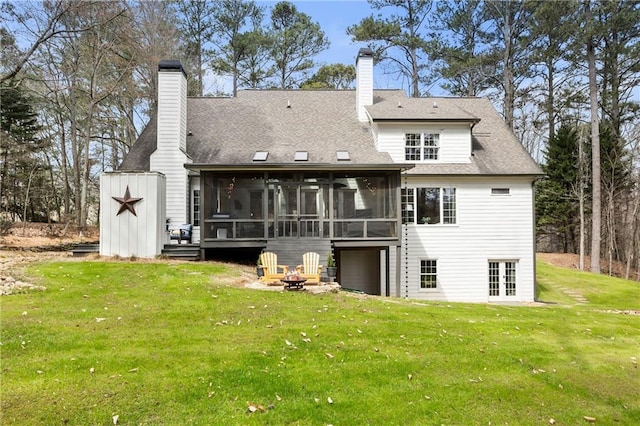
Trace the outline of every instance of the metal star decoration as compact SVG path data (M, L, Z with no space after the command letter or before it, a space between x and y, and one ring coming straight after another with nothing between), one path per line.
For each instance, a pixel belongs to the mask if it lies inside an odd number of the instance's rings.
M136 203L144 198L134 198L130 196L130 191L127 185L125 192L124 197L111 197L120 203L120 207L116 215L117 216L124 212L126 210L130 211L133 215L137 217L134 207L135 203Z

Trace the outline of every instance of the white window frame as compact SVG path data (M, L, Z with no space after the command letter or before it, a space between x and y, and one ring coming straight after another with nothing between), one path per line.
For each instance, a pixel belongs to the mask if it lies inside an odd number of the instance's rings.
M494 196L510 196L511 192L510 187L492 187L491 190L491 195Z
M412 224L433 226L434 225L458 225L457 214L457 192L455 187L442 187L434 186L430 187L426 186L425 187L409 188L403 188L401 193L402 221L403 224ZM430 223L423 217L419 217L418 212L418 202L421 190L437 190L438 194L439 222ZM448 197L444 196L449 193Z
M192 190L192 222L193 226L200 226L201 218L201 210L202 206L201 193L200 189L197 188Z
M430 162L439 161L440 157L440 133L420 132L405 132L404 141L405 139L405 161Z
M419 260L418 270L419 284L419 290L423 292L434 291L439 291L438 266L438 260L431 258L424 258ZM429 277L429 284L433 284L433 286L427 287L423 287L423 277L425 278ZM429 270L430 267L433 270Z
M488 259L488 288L487 288L489 300L507 300L515 298L519 293L519 261L516 259Z
M401 206L402 224L415 224L415 188L401 188Z

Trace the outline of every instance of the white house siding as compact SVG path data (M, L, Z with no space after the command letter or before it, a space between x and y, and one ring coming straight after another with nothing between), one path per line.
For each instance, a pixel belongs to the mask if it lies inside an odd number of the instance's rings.
M158 129L157 144L159 150L166 149L173 149L177 148L186 152L187 83L185 78L182 72L162 72L158 72Z
M100 178L100 254L104 256L139 257L151 258L161 253L162 247L167 240L164 223L165 207L165 177L159 173L116 173L103 173ZM136 215L127 210L117 215L121 204L111 197L123 197L128 186L131 198L142 198L133 205Z
M373 56L359 56L357 60L356 94L357 110L359 122L368 122L368 116L365 107L373 104Z
M190 161L186 153L186 118L187 108L186 103L187 85L186 80L182 72L158 72L158 103L157 136L157 148L150 158L150 170L161 172L166 176L167 218L175 225L188 223L187 201L185 194L188 188L187 171L183 166Z
M171 224L178 225L188 223L187 212L187 200L185 196L188 188L187 172L183 165L188 162L187 156L183 152L177 151L172 152L168 151L160 151L158 150L151 155L151 170L163 173L166 177L166 199L167 203L166 212L166 218L170 219Z
M404 137L405 133L435 133L440 134L440 139L439 160L434 162L449 163L467 163L471 162L471 135L468 124L436 124L432 123L426 124L400 123L381 123L374 128L377 132L376 138L378 150L384 152L388 152L395 162L402 163L407 161L405 158L405 144ZM408 161L414 163L414 161Z
M446 179L431 179L427 177L409 177L407 187L456 187L457 223L453 225L407 225L403 225L402 236L400 283L393 283L392 288L399 288L401 297L448 301L488 302L488 261L517 261L517 285L516 296L509 299L516 301L533 301L535 288L532 184L530 178L512 178L454 177ZM419 271L420 259L437 259L438 289L420 290ZM510 195L491 195L491 188L509 188Z

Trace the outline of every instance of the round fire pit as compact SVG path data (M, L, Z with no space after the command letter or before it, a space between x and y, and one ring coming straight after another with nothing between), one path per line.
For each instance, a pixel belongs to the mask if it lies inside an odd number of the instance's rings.
M288 290L301 290L304 288L304 284L307 280L307 279L299 277L292 276L290 277L286 277L286 276L280 280L285 284L285 289Z

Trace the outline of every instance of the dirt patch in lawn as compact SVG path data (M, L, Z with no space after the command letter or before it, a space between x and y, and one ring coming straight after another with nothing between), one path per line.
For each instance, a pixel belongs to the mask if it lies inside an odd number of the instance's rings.
M98 227L90 226L81 229L75 226L60 224L34 223L15 223L8 232L0 237L0 250L7 251L30 251L34 252L43 251L66 251L75 244L82 243L97 243L99 240L99 231Z

